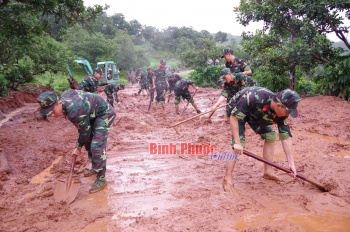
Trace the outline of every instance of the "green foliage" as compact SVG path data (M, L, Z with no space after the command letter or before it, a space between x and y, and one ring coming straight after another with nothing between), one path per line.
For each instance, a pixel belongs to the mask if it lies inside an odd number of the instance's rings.
M120 74L120 82L118 83L126 85L128 84L127 71L121 71Z
M210 60L214 60L214 61L220 57L221 57L222 52L223 48L222 46L217 46L215 42L213 40L207 39L201 39L199 44L197 48L183 52L180 57L181 61L185 63L188 67L197 68L195 67L200 67L204 68L207 67L209 59Z
M342 57L337 57L337 65L333 66L329 64L325 64L324 67L325 67L324 72L320 73L316 78L317 83L321 84L321 89L328 95L332 95L337 96L348 101L350 100L350 56L346 56Z
M8 81L6 86L13 89L17 89L18 85L21 84L27 83L32 81L35 75L41 74L47 71L56 73L62 69L67 58L67 54L63 48L60 44L49 37L37 37L32 39L34 39L36 43L36 46L30 46L25 49L25 55L23 55L14 63L7 65L3 65L3 72L5 77Z
M51 87L56 91L60 93L68 89L70 89L69 82L67 81L67 77L66 73L62 72L59 72L55 74L54 73L46 72L45 73L38 75L34 77L32 82L41 84L48 87ZM77 78L75 77L79 83L82 78Z
M223 43L227 41L227 33L220 31L215 34L214 39L216 42Z
M240 5L234 10L238 15L238 21L245 26L251 22L264 21L264 26L263 30L259 31L254 35L244 34L244 48L252 58L253 65L252 69L258 69L263 66L268 73L273 73L277 76L287 76L289 72L293 76L297 69L303 72L302 76L320 64L327 64L326 66L346 67L346 65L336 64L341 61L341 53L333 48L331 43L326 37L326 33L332 32L337 32L338 38L342 40L349 49L350 45L343 33L348 33L350 26L344 26L344 18L338 13L344 11L347 18L350 19L350 5L348 1L344 0L337 1L329 0L316 1L304 0L273 0L259 1L241 0ZM336 90L342 93L341 95L346 95L346 86L334 88L329 81L329 86L323 88ZM330 74L338 72L345 73L345 70L330 71L329 67ZM346 83L346 81L337 81L338 85ZM279 86L276 82L273 86ZM268 80L266 84L271 84ZM315 86L310 86L311 89Z
M217 88L217 81L219 80L220 76L220 71L221 71L223 67L221 66L209 66L208 68L204 68L200 67L196 68L194 71L189 74L189 78L192 80L194 80L195 85L202 87L210 87Z
M0 97L4 97L8 95L6 93L7 91L7 81L5 77L5 76L0 74Z
M296 87L296 91L301 94L303 94L307 96L312 96L316 95L317 91L317 90L319 87L315 82L311 80L307 80L303 78L299 78Z
M276 73L272 72L266 67L262 66L263 67L259 67L252 75L252 79L253 78L263 87L275 92L278 92L284 89L288 88L289 82L289 77L290 76L285 73L280 74L282 75L277 75Z

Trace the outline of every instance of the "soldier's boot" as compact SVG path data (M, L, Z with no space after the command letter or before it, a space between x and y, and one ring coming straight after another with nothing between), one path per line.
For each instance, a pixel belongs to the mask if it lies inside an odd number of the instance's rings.
M199 110L197 110L197 113L200 114L202 112Z
M103 189L107 186L107 182L105 176L103 175L101 176L97 176L97 178L94 184L89 191L89 193L94 193L99 191Z
M85 172L84 173L84 177L88 177L96 174L98 173L93 169L91 169Z
M138 93L139 96L141 92L141 88Z

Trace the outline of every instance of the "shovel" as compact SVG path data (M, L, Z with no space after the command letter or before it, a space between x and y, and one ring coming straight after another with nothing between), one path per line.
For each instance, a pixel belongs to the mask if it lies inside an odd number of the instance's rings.
M54 194L55 201L58 202L63 201L67 203L68 204L72 203L76 197L78 193L80 185L80 181L72 181L73 172L75 165L77 155L75 154L74 153L70 171L68 177L66 181L58 181Z
M287 173L292 173L292 171L286 168L275 163L265 159L252 153L245 150L243 150L243 154L247 155L248 156L253 158L270 165ZM315 185L321 190L325 192L327 192L328 191L325 186L318 182L314 180L309 179L304 176L300 174L298 174L295 176L303 180L313 184Z

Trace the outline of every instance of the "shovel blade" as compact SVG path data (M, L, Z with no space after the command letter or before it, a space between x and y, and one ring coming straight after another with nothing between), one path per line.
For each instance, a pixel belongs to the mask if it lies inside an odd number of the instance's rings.
M80 185L80 182L76 181L72 182L69 188L67 188L67 183L64 181L58 181L56 185L56 188L54 193L54 197L56 202L60 202L62 201L67 203L68 204L72 203L76 197L78 193Z

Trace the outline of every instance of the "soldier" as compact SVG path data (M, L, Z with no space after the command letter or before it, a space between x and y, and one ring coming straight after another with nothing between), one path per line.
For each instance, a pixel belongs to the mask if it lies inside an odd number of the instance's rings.
M116 115L115 110L100 96L79 90L68 89L70 90L65 90L59 98L55 92L47 92L40 94L37 100L41 106L40 113L43 116L49 116L58 117L62 114L67 119L71 121L78 130L79 134L76 146L72 153L73 154L81 155L81 149L84 145L88 153L88 157L92 163L92 168L83 174L86 176L97 174L97 178L94 184L89 191L91 193L102 190L107 184L105 176L106 170L106 147L108 135Z
M297 117L298 115L297 107L300 97L296 92L286 89L276 94L265 88L259 87L249 87L239 92L231 99L229 104L231 113L230 120L230 124L233 137L232 143L235 154L242 154L246 144L245 137L245 123L248 123L255 133L259 134L265 141L263 149L263 157L269 161L273 161L274 147L274 143L276 140L276 132L269 126L276 122L279 130L279 139L280 139L289 164L289 167L293 173L294 178L297 174L294 162L291 139L292 135L287 120L288 116ZM226 161L226 172L223 185L225 191L229 191L233 190L232 181L232 172L235 164L235 160ZM263 178L279 181L278 176L274 175L272 171L272 166L265 164Z
M149 92L148 91L149 86L149 82L148 78L146 74L142 68L140 68L139 71L139 75L136 79L140 81L140 89L138 93L139 96L144 90L145 90L148 96Z
M98 87L98 83L99 79L101 79L103 73L101 68L95 68L94 71L93 75L89 75L85 77L84 78L79 84L79 85L77 88L77 90L81 90L92 93L97 93Z
M114 94L115 101L116 101L119 107L120 107L120 104L117 93L120 90L124 90L125 88L126 87L122 84L112 83L110 84L109 84L105 87L104 91L107 97L107 102L111 104L112 107L114 107L114 103L113 94Z
M165 60L161 60L158 68L154 71L153 84L153 90L155 87L157 94L157 95L154 102L163 104L165 103L165 99L164 95L167 88L169 88L169 85L167 81L166 76L165 68L166 62ZM162 104L162 106L164 110L164 106Z
M175 94L175 100L174 102L176 110L176 114L179 115L179 108L180 98L185 99L190 102L195 109L197 113L201 113L201 111L196 107L198 106L194 103L194 99L190 97L192 97L188 89L189 86L191 85L194 89L198 90L198 88L194 85L192 81L186 79L182 79L177 82L176 82L174 90Z
M181 80L181 77L177 74L175 74L175 69L172 69L171 72L172 73L168 75L168 81L169 85L168 94L168 103L170 100L170 98L173 94L173 90L174 92L175 85L177 82L177 81Z
M226 61L225 66L230 69L232 73L238 73L242 72L245 75L251 75L252 73L251 69L250 68L246 63L244 60L241 60L235 57L233 53L233 50L229 48L225 48L221 57L221 58L225 58Z
M231 73L230 69L226 68L225 68L220 71L220 83L224 82L223 90L221 91L221 95L218 100L211 109L212 110L219 106L225 99L226 97L228 103L231 98L239 91L247 87L258 86L257 82L252 78L247 76L242 73ZM228 110L228 106L226 108L227 116L229 119L230 115L230 114Z

